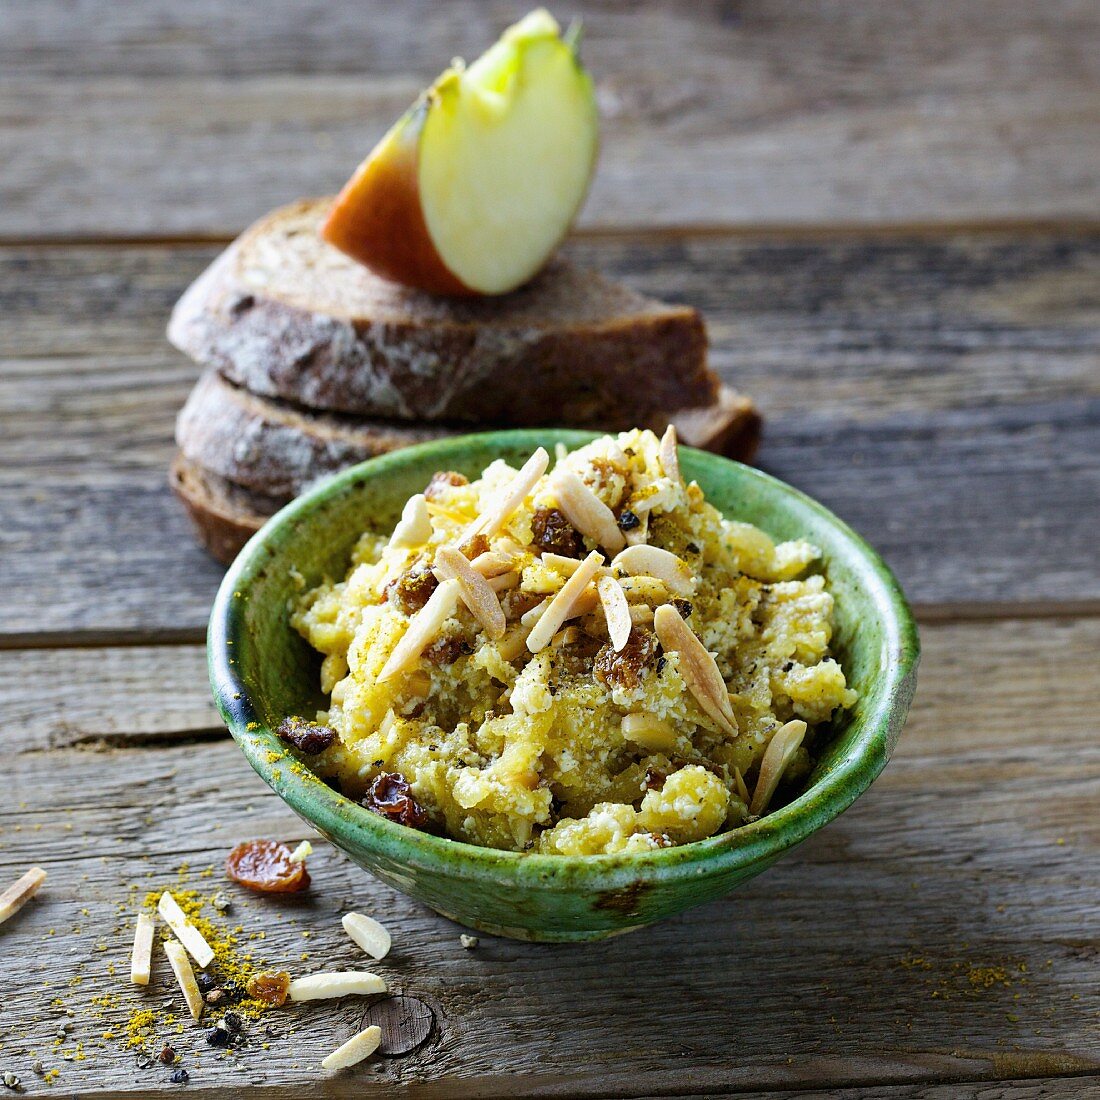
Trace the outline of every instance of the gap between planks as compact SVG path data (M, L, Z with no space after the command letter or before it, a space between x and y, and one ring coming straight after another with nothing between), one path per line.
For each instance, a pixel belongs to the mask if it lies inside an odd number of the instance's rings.
M857 222L693 223L653 226L642 223L611 226L582 226L571 231L568 240L593 241L641 238L657 241L697 238L744 240L759 239L825 241L843 238L882 240L908 239L931 240L960 235L1012 235L1022 237L1057 235L1087 236L1100 234L1100 218L993 218L979 220L861 223ZM228 245L235 236L222 233L187 233L183 234L106 235L84 234L0 235L0 249L131 248L180 248Z

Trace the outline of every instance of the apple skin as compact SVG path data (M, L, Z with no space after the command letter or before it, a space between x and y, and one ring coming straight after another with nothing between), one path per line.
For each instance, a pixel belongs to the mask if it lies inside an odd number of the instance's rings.
M420 137L430 104L430 93L415 104L393 128L342 189L320 230L322 238L382 277L435 294L449 296L479 296L479 292L465 285L445 266L433 244L421 207L418 178Z

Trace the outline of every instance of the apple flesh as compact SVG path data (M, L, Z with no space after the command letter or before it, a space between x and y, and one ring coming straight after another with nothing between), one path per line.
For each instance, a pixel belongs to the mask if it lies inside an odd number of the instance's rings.
M385 278L434 293L453 295L495 295L517 288L539 271L568 230L585 197L598 151L598 121L592 82L554 19L541 8L505 31L498 42L466 69L457 63L447 70L382 139L342 190L320 232L324 239Z

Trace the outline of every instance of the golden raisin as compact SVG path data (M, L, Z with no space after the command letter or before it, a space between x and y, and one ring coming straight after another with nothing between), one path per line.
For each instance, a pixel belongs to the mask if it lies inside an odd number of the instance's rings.
M424 491L425 500L435 501L445 494L447 488L469 485L468 479L463 475L454 471L437 471L432 477Z
M254 891L265 893L288 893L302 891L310 885L310 877L303 861L291 861L291 848L278 841L260 839L239 843L229 854L226 860L226 873L230 879Z
M659 646L656 636L646 628L636 625L632 629L625 647L617 653L610 643L603 645L596 656L593 669L595 677L609 689L618 688L625 690L634 690L640 685L642 673L656 658Z
M332 727L311 722L299 717L286 717L278 726L276 732L278 736L306 755L316 755L328 748L337 740L337 732Z
M460 546L461 551L467 559L472 560L480 555L489 551L490 547L489 539L483 534L476 534Z
M289 973L285 971L277 972L262 972L254 975L248 980L246 988L249 996L276 1007L282 1006L286 1000L291 979Z
M556 553L565 557L579 558L584 550L584 544L580 534L571 525L562 512L556 509L544 508L536 511L532 518L532 532L533 542L541 551Z
M403 613L410 616L422 609L438 585L438 581L431 569L426 565L415 565L385 587L385 596Z
M367 808L389 819L416 829L424 829L428 823L428 814L414 797L408 782L401 773L389 773L383 772L373 781L362 803Z

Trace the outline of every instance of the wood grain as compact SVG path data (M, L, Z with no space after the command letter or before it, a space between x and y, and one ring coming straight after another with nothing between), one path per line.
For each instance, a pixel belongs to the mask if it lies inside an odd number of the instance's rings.
M1010 609L1013 601L1095 609L1100 595L1092 536L1100 500L1100 236L982 234L878 239L845 233L825 239L613 236L574 243L576 258L630 279L645 290L702 306L711 325L714 359L726 380L754 395L768 417L761 465L820 497L882 548L926 616ZM76 631L87 637L198 638L220 572L191 542L184 518L164 486L174 417L198 371L164 346L162 332L169 304L214 252L214 248L0 248L0 304L5 316L0 352L0 548L13 583L0 610L0 631L13 643ZM45 573L53 577L49 600L41 596Z
M865 11L842 1L789 3L648 2L584 4L586 58L597 79L604 129L602 164L581 223L588 226L857 223L1094 217L1100 192L1100 68L1094 43L1100 26L1095 4L1074 0L1044 4L931 0ZM28 5L6 0L0 41L0 233L17 237L232 233L280 201L334 190L414 95L456 53L475 55L526 3L465 0L445 5L368 3L223 5L216 2L70 5L54 0Z
M919 685L906 728L905 743L920 746L920 752L944 756L999 747L1005 750L1033 745L1038 737L1035 722L1021 719L1032 707L1042 706L1042 736L1068 748L1095 742L1095 678L1082 667L1086 655L1100 652L1100 618L1062 618L923 625ZM0 706L7 746L14 752L103 744L120 747L227 736L211 699L202 645L169 645L67 649L0 650Z
M541 947L484 937L474 953L461 949L454 926L367 877L317 839L310 897L287 903L248 899L222 882L216 866L230 845L247 836L272 835L295 841L310 832L252 775L231 742L90 752L67 749L26 752L10 759L7 800L0 809L0 872L6 879L34 861L51 875L39 899L4 930L7 971L2 1022L4 1063L24 1070L33 1048L62 1069L65 1090L150 1091L167 1087L161 1067L141 1073L112 1037L144 998L106 970L127 958L134 904L146 891L174 885L230 889L237 903L231 920L266 936L252 948L267 962L286 962L294 972L361 962L339 927L339 914L351 906L379 915L394 934L395 951L376 967L396 990L425 1000L437 1015L439 1034L416 1052L328 1082L330 1094L453 1096L620 1095L975 1081L1094 1072L1098 1066L1095 890L1100 872L1100 823L1090 811L1100 794L1100 753L1094 743L1076 743L1071 754L1057 741L960 743L943 755L936 740L912 730L877 785L844 816L766 874L721 902L634 935L584 947ZM194 1028L172 1038L199 1089L251 1084L255 1095L282 1095L315 1079L318 1058L357 1027L365 1005L343 1003L286 1010L276 1018L293 1036L228 1056L213 1054ZM49 1046L59 1017L50 1002L57 996L76 1013L71 1043L84 1042L87 1062L61 1062ZM148 997L171 997L170 978L160 966ZM91 998L105 993L117 999L97 1008Z

